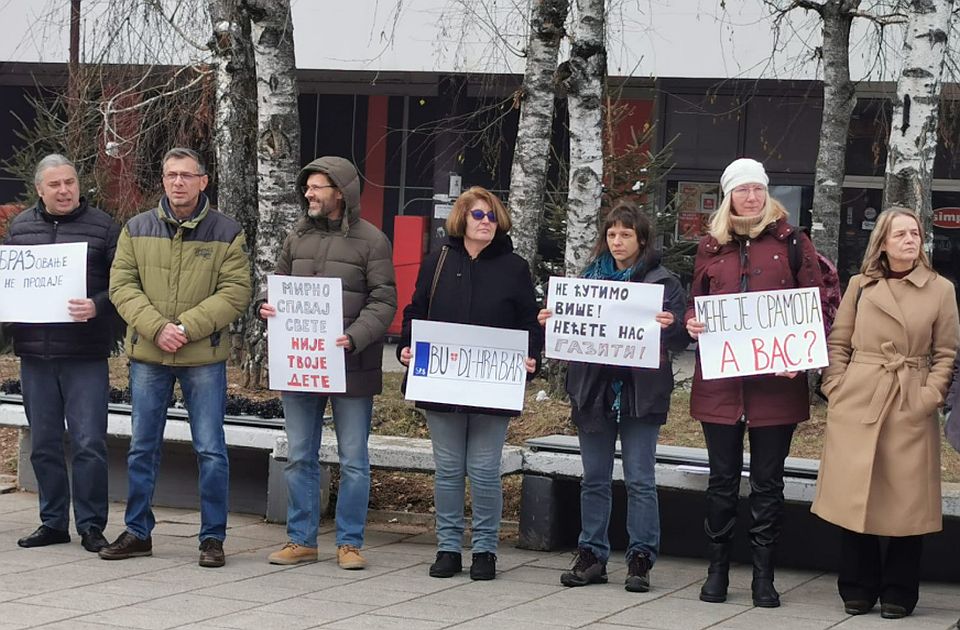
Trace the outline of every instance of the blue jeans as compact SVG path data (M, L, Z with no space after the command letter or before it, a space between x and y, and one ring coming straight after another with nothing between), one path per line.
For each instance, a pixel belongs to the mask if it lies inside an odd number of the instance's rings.
M103 531L106 525L108 508L106 431L109 396L107 359L43 359L25 356L21 358L21 384L25 411L31 432L31 461L38 485L41 523L53 529L64 531L69 529L69 513L71 490L64 454L64 421L70 438L74 517L77 531L82 533L94 527Z
M439 551L461 552L464 529L465 477L470 479L472 506L472 549L474 553L496 552L503 500L500 470L502 449L505 441L509 418L493 415L426 411L436 467L435 485L436 532Z
M620 434L623 470L627 496L627 509L626 526L629 542L626 554L628 560L637 553L647 554L652 565L657 560L660 538L660 526L657 491L655 477L655 456L660 424L626 419L620 423L607 423L601 431L592 433L580 432L578 436L584 473L581 488L581 532L578 544L591 550L598 559L605 562L611 553L608 532L612 502L612 476L618 428Z
M340 478L336 507L336 544L362 547L370 488L370 470L367 443L371 424L373 397L324 396L312 393L282 392L282 399L288 443L288 460L284 470L288 493L287 534L291 542L308 547L316 547L320 515L320 473L319 454L323 424L323 415L329 398L332 406L335 431L337 436Z
M141 540L149 537L155 525L151 504L160 465L164 429L176 379L180 383L189 417L193 446L198 458L201 517L200 541L212 538L225 540L228 510L229 464L223 426L226 392L226 362L188 367L167 366L131 360L129 377L132 403L132 434L128 457L128 498L125 519L127 530Z

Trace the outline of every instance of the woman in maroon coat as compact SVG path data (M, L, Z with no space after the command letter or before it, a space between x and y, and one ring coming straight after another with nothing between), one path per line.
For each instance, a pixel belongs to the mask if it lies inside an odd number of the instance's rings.
M779 534L783 502L783 471L795 426L810 417L806 373L798 372L707 380L703 379L698 356L691 396L691 416L702 423L708 453L710 472L707 493L707 515L703 526L709 540L710 566L699 599L709 602L725 602L728 584L729 554L735 524L743 458L743 435L747 431L750 441L750 541L753 554L752 598L755 606L779 607L779 596L773 585L773 553ZM693 298L697 296L820 286L821 276L814 247L807 236L788 223L785 208L767 194L768 178L761 163L746 158L733 161L720 177L724 198L711 220L709 233L699 242L686 318L687 331L695 338L706 329L695 317ZM797 238L801 263L795 275L791 268L787 239Z

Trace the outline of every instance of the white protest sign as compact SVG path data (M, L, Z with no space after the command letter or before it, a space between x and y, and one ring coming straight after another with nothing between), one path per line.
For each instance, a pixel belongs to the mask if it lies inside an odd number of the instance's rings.
M696 319L707 327L698 340L702 375L704 379L714 379L820 368L828 364L819 288L808 288L695 297Z
M548 358L623 366L655 368L660 365L660 327L654 316L663 309L663 285L614 281L551 277L549 281L547 307L554 312L546 324L546 354Z
M300 277L269 275L268 280L268 303L276 308L277 314L269 320L268 328L268 344L270 389L289 391L326 393L341 393L346 391L344 351L335 345L335 340L343 334L342 295L341 279L336 278Z
M521 411L523 406L526 377L525 361L528 351L528 332L490 327L419 320L412 320L411 357L405 397L409 400Z
M40 323L72 322L68 309L68 299L87 297L86 277L87 259L87 242L24 246L0 246L0 322Z

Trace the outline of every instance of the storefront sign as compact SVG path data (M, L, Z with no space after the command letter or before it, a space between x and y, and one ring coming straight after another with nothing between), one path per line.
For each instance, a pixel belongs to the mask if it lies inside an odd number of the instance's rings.
M932 222L934 226L946 229L960 229L960 208L954 207L944 207L933 210L933 215Z
M707 231L711 213L716 210L719 204L719 190L717 185L693 182L679 182L677 192L677 239L683 241L698 241Z
M701 371L704 379L714 379L820 368L828 364L819 288L809 288L695 297L696 319L706 325L706 331L700 335L698 341Z

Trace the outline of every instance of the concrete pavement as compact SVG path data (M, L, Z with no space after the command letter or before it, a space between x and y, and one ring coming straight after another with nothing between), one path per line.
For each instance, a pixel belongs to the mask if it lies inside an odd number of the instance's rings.
M167 629L391 629L427 630L440 628L534 630L552 628L587 628L598 630L722 628L736 630L904 629L946 630L960 617L960 584L922 584L920 605L913 616L899 621L882 620L878 611L859 617L845 616L835 591L835 575L784 569L776 574L784 605L778 609L756 609L750 603L748 566L733 569L731 596L726 604L705 604L696 599L706 565L700 560L661 558L652 573L653 590L646 594L628 593L621 588L626 568L619 556L609 564L610 584L568 589L559 585L559 572L570 565L571 553L543 553L518 550L507 539L500 549L497 580L473 583L465 574L447 580L427 577L427 568L435 553L434 534L413 526L371 524L364 552L370 565L363 571L343 571L336 566L334 534L325 522L320 542L321 562L285 568L267 564L264 557L286 540L284 528L249 515L231 514L226 545L227 565L220 570L197 567L198 512L158 508L153 557L107 562L81 549L77 535L70 544L27 550L17 547L16 540L37 525L37 497L31 493L0 494L0 629L55 628L66 630ZM123 504L113 504L107 536L111 540L121 531Z

